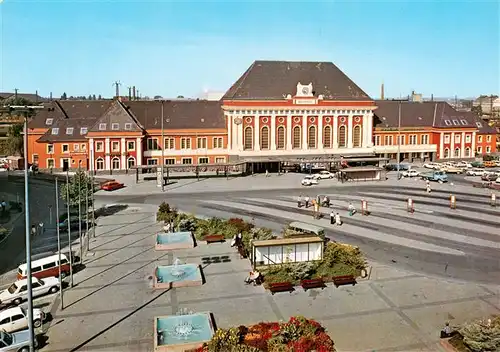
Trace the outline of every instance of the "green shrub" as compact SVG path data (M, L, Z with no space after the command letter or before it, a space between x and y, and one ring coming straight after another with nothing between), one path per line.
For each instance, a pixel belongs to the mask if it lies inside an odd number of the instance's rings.
M162 221L166 223L169 223L173 221L177 218L178 214L178 212L176 208L171 208L169 204L165 202L162 202L159 207L157 214L157 221Z
M291 274L294 278L296 280L302 280L311 278L316 272L317 268L317 263L313 262L298 262L300 263L296 263L291 266Z
M458 331L463 337L463 341L467 347L476 352L496 351L500 351L500 317L497 316L490 319L483 319L463 325Z

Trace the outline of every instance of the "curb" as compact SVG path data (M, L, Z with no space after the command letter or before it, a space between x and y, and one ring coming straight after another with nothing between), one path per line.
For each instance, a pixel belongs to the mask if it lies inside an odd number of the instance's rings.
M456 352L457 350L449 343L448 339L441 339L439 343L443 349L447 352Z
M0 240L0 245L2 244L9 238L13 231L13 225L12 228L10 230L2 240ZM11 219L11 224L12 224L18 221L18 220L24 213L24 211L20 213L12 220Z

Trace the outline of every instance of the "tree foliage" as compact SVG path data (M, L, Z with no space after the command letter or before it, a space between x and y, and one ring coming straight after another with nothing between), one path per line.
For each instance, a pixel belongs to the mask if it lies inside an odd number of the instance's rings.
M459 330L460 333L463 337L463 342L473 351L481 352L492 351L500 351L500 317L499 316L489 319L484 319L463 325Z
M93 190L92 179L82 170L78 170L69 180L69 186L65 183L61 186L60 191L61 198L68 204L68 189L69 191L69 204L71 207L78 206L80 199L80 204L85 204L87 195L89 204L91 204L91 198Z
M9 126L6 143L5 144L5 150L8 155L23 155L23 148L24 150L23 141L23 137L24 137L22 133L24 128L23 124L14 124Z

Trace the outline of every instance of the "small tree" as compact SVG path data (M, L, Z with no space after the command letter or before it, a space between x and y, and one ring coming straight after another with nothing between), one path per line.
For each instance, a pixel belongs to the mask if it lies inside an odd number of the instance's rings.
M61 96L61 98L59 99L63 100L67 100L67 95L65 91Z
M486 351L500 351L500 317L494 317L490 319L483 319L467 324L465 324L458 330L463 337L463 342L473 351L481 352Z
M23 133L24 128L23 124L16 124L9 126L6 143L5 145L7 154L12 155L23 155L23 136L22 131Z
M67 203L69 202L70 207L74 207L79 205L78 199L80 200L80 204L84 205L86 201L86 195L87 195L89 204L91 204L91 200L92 192L94 191L92 183L92 179L82 170L78 170L70 179L69 185L63 183L60 189L61 198ZM68 197L68 189L69 191L69 200Z

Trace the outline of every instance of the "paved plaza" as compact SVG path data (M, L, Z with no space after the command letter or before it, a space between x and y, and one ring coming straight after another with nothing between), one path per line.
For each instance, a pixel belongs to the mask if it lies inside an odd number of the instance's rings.
M217 188L205 185L207 192L205 196L195 188L168 192L160 196L148 194L141 201L130 186L121 202L115 193L96 197L101 201L129 203L129 207L115 215L99 218L97 236L85 261L86 269L75 275L76 287L65 292L63 311L57 298L53 310L54 318L47 330L48 344L43 351L99 350L104 351L151 351L153 347L153 316L177 314L185 308L196 312L213 311L218 328L267 321L283 320L298 314L317 319L328 329L339 351L440 351L438 334L445 321L458 324L470 319L500 313L500 294L498 261L493 254L498 252L500 237L495 209L489 206L487 192L458 185L444 185L427 196L417 185L419 181L405 180L396 192L392 186L382 183L368 191L363 183L347 192L332 184L331 188L318 188L322 194L331 194L336 209L343 209L349 201L358 202L362 198L368 200L372 214L368 216L343 217L345 225L336 229L330 227L327 220L313 221L310 209L297 209L293 192L259 190L257 182L267 183L260 175L246 181L255 191L247 194L235 188L224 194L216 193ZM305 292L299 287L295 292L271 295L262 288L244 285L243 280L250 269L250 261L240 258L228 243L207 245L203 243L192 249L161 252L154 251L154 233L161 228L154 222L156 207L163 199L184 210L207 216L241 217L254 220L258 226L268 226L278 231L286 221L297 220L318 224L326 228L330 238L359 245L369 255L372 268L369 280L361 280L358 285ZM182 262L201 264L206 281L203 286L154 291L151 280L155 266L171 264L178 257ZM450 210L446 201L450 191L455 191L460 202L457 210ZM405 212L404 199L409 196L415 199L417 212L412 215ZM131 204L129 197L140 200ZM311 195L317 190L306 188Z

